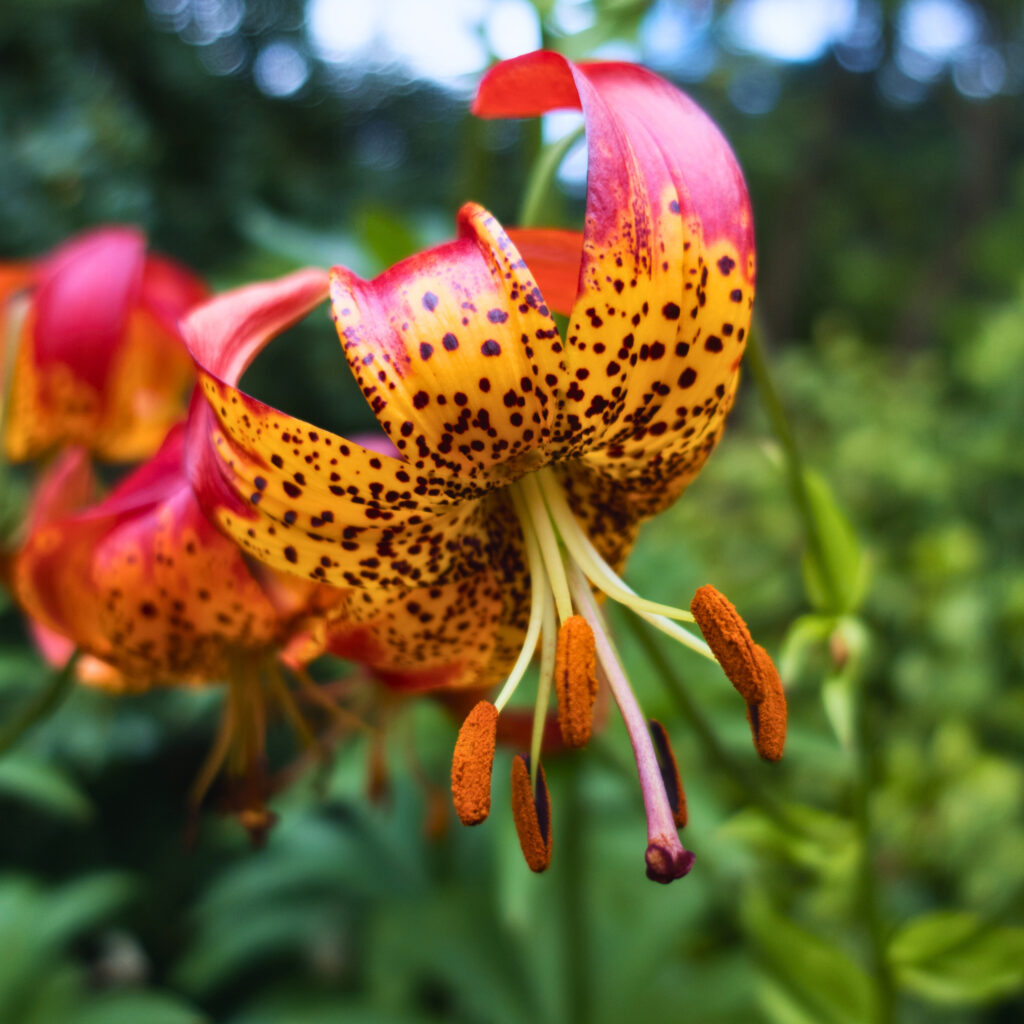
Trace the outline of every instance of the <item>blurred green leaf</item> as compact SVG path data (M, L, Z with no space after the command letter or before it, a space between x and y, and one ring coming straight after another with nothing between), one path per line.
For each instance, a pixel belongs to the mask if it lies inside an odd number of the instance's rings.
M417 252L422 243L418 233L410 228L408 217L401 216L381 206L360 208L356 220L356 230L360 240L379 268L386 268Z
M79 822L89 821L93 814L93 806L87 795L82 792L72 778L55 766L32 755L10 754L0 760L0 794L22 801L48 813Z
M34 1004L41 992L49 991L51 984L71 985L61 953L70 942L108 917L126 901L131 891L130 879L123 874L110 873L85 876L49 892L30 879L7 876L0 884L0 947L5 953L0 959L0 1020L15 1022Z
M824 646L835 624L835 616L810 613L798 617L790 624L783 641L778 666L781 676L789 689L798 682L814 649Z
M809 550L803 554L802 563L805 585L810 602L819 610L836 614L855 611L866 594L868 582L868 565L857 536L848 518L839 506L829 485L820 473L807 468L804 472L804 482L810 506L821 542L826 566L818 565ZM839 590L836 595L837 605L833 606L825 576L825 572Z
M83 1006L63 1019L61 1024L201 1024L208 1020L206 1016L176 997L147 991L116 991L102 994L92 998Z
M742 917L754 941L762 968L777 982L785 986L819 1024L862 1024L873 1019L873 985L868 975L847 953L824 938L805 929L772 908L766 896L752 891L742 901Z
M1024 988L1024 928L986 924L979 915L966 911L942 910L920 916L908 922L893 935L889 947L889 956L900 984L922 998L941 1004L970 1004L986 1002Z

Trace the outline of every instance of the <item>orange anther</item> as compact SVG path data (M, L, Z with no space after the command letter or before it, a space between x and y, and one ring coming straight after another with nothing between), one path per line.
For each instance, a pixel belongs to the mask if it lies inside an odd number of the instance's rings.
M491 778L495 748L498 711L490 701L481 700L472 709L460 728L453 755L451 782L454 806L462 824L475 825L487 820L491 801Z
M595 641L593 632L587 621L580 615L572 615L565 620L559 630L556 649L555 686L557 696L559 726L566 745L573 748L585 746L591 735L593 720L593 709L597 691Z
M787 723L787 703L780 677L770 657L762 646L755 645L755 651L760 665L762 677L765 681L765 694L760 703L753 705L748 704L748 715L757 752L765 760L776 761L782 757L786 737Z
M512 763L511 782L511 801L514 821L521 848L527 864L532 871L539 873L545 871L550 862L552 849L550 802L543 766L539 765L536 789L531 779L528 758L517 754Z
M728 599L710 585L699 588L691 603L691 609L706 640L725 673L747 704L747 709L755 746L760 756L768 760L778 760L782 756L786 733L787 712L785 695L779 675L768 653L754 642L746 624Z

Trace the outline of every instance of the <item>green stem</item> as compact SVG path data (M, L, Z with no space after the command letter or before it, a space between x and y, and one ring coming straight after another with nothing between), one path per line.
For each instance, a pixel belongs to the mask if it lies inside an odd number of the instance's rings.
M807 834L807 826L795 819L788 809L762 786L748 769L735 760L719 741L697 706L691 699L674 668L659 646L651 629L635 616L627 614L624 618L629 628L659 673L665 686L677 707L697 736L716 767L732 779L744 792L748 801L755 804L776 823L790 831Z
M566 985L566 1020L571 1024L587 1024L592 1018L590 1004L590 954L588 942L589 931L586 916L587 887L586 854L584 839L585 816L583 812L581 788L581 769L577 761L572 760L567 769L562 811L562 850L560 858L563 922L564 962Z
M854 712L857 779L853 793L854 817L859 841L858 888L864 927L868 937L872 974L876 983L876 1024L893 1024L896 1019L896 988L888 957L888 930L885 921L876 869L877 849L874 839L870 811L870 799L873 788L873 775L867 726L863 700L858 699Z
M765 332L762 324L756 318L746 342L745 363L752 374L762 403L774 433L784 452L788 479L791 495L801 517L811 557L816 564L825 589L830 609L837 612L841 610L840 589L833 573L833 568L826 555L826 549L807 489L802 458L795 436L770 374L761 341Z
M580 126L562 138L544 148L532 168L520 209L519 224L524 227L537 226L542 220L542 213L551 191L559 166L569 151L583 135L584 127Z
M52 714L68 695L73 687L74 679L74 672L78 656L77 651L68 661L64 667L52 673L44 688L23 705L0 729L0 754L4 753L18 742L24 734L38 722Z

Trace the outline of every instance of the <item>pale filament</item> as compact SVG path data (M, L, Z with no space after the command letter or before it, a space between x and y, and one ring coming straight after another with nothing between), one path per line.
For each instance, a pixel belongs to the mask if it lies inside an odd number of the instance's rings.
M617 602L630 608L652 624L696 652L714 661L711 651L701 639L669 621L675 619L691 622L695 620L689 611L646 600L635 593L614 571L601 556L572 513L563 490L548 466L537 472L539 483L551 517L573 561L596 587Z

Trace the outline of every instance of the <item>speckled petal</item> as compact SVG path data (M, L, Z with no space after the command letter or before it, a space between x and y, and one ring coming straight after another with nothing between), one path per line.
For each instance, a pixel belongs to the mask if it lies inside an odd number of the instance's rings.
M450 500L463 500L509 482L548 461L559 442L555 415L563 397L554 390L563 380L562 341L534 277L497 221L480 207L468 203L459 214L459 240L410 257L369 283L340 267L332 272L332 308L345 354L369 404L393 443L410 461L412 470L437 480Z
M46 513L34 518L32 533L15 561L15 590L28 614L69 639L77 646L121 671L131 689L158 683L209 680L226 676L234 651L272 650L288 629L275 606L234 545L211 526L196 502L183 471L183 431L173 430L157 455L131 475L100 504L58 519L51 518L78 488L78 478L63 473L64 493L50 487Z
M194 312L184 323L184 334L201 371L201 385L206 401L194 400L189 423L189 473L200 502L219 526L249 552L273 567L337 586L409 587L459 579L478 571L487 542L485 517L473 501L454 505L437 484L402 460L365 447L284 414L244 394L234 386L246 366L272 337L305 315L326 297L327 274L311 270L222 295Z
M351 591L342 618L345 624L334 631L329 648L335 653L367 665L382 682L398 690L410 692L489 687L502 679L523 645L530 606L530 584L519 523L508 501L500 494L487 499L490 536L487 563L478 573L457 582L397 592Z
M607 472L665 486L669 479L648 466L660 451L668 451L674 471L689 479L697 450L716 439L733 392L750 317L755 268L750 205L739 167L717 128L691 100L657 76L633 65L599 63L576 66L554 53L536 53L499 64L484 78L474 110L485 116L530 116L558 107L581 107L586 118L589 153L588 204L577 295L570 322L566 358L572 377L585 373L575 405L585 423L596 415L604 427L588 446L589 455ZM561 259L571 267L571 253Z

